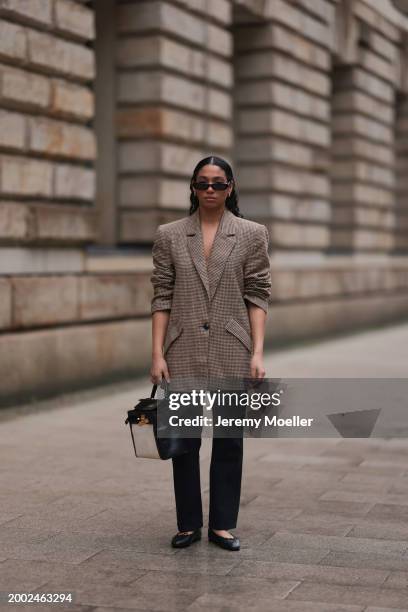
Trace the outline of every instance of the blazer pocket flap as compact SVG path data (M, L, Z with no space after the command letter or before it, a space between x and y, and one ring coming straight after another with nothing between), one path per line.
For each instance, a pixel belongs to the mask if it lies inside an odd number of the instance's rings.
M165 354L171 345L181 333L183 329L180 323L174 321L169 324L164 344L163 349L163 354Z
M250 352L252 351L252 339L248 333L240 323L233 318L230 318L226 324L225 329L231 333L239 339Z

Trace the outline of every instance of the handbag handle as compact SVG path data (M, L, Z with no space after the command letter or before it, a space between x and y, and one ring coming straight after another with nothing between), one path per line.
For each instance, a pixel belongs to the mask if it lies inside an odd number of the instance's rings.
M152 390L150 396L150 398L154 398L156 392L157 386L157 384L153 384ZM162 378L162 384L163 382L165 386L167 383L166 379Z

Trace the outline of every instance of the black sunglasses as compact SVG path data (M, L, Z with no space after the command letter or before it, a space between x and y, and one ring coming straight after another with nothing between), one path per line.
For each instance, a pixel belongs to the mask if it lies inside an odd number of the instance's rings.
M226 190L229 186L229 182L225 183L221 182L207 183L209 182L193 182L193 187L198 190L201 191L206 191L209 187L210 185L216 191L222 191Z

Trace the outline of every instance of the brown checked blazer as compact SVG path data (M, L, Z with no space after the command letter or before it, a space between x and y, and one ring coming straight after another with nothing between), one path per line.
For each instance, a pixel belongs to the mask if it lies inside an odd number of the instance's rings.
M207 384L212 378L249 377L252 342L247 303L252 302L267 312L270 299L271 282L268 249L269 235L265 226L253 221L237 217L225 207L217 229L207 265L205 258L198 208L191 216L159 226L156 233L152 252L154 268L151 278L154 291L151 307L152 313L158 310L170 310L170 317L163 348L171 379L187 380L193 378Z

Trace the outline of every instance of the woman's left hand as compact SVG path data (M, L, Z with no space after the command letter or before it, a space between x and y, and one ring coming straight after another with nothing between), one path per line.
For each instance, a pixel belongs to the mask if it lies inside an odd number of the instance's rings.
M261 379L265 377L265 372L263 360L263 354L259 353L254 353L251 358L250 366L251 378L259 378Z

